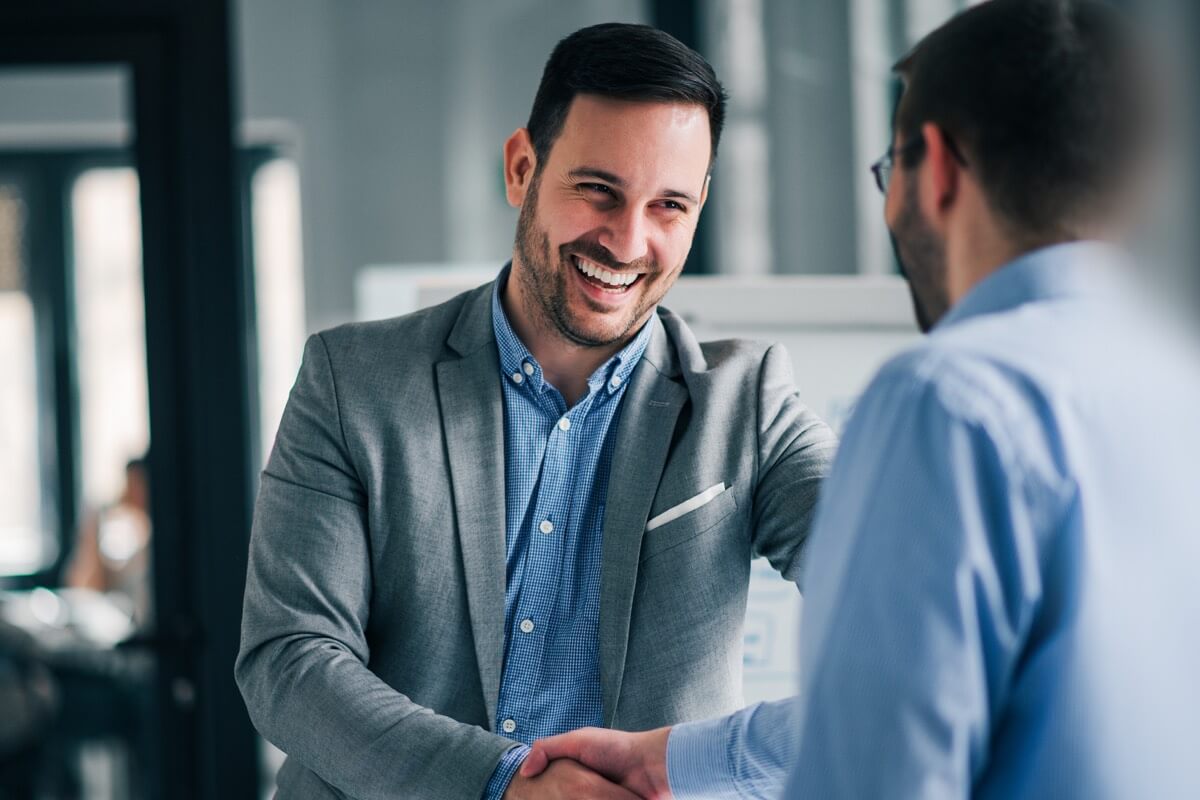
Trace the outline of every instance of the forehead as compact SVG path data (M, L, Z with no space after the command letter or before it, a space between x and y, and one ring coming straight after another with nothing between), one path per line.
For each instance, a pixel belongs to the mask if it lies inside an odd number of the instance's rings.
M560 135L553 145L548 161L549 168L565 172L583 166L609 171L630 183L657 184L667 182L687 185L672 188L699 189L707 175L711 151L711 138L707 109L700 105L685 103L626 101L590 95L579 95L573 100Z

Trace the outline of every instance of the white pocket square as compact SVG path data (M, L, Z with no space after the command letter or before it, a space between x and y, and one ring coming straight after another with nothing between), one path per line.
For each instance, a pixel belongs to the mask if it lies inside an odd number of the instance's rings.
M650 519L647 523L645 531L649 532L668 523L705 505L726 490L726 485L722 482L705 490L699 494L683 502L672 507Z

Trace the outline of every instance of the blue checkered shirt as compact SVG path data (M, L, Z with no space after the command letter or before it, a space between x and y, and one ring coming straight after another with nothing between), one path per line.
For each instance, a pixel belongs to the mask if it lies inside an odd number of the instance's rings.
M496 732L519 743L504 755L487 786L485 799L501 798L534 739L602 723L602 694L599 674L598 635L603 519L620 407L626 384L648 343L652 326L646 325L630 343L589 377L587 394L568 410L562 394L544 379L541 367L509 325L499 297L509 274L507 268L496 281L492 305L494 331L498 349L505 410L506 547L505 658L495 723Z

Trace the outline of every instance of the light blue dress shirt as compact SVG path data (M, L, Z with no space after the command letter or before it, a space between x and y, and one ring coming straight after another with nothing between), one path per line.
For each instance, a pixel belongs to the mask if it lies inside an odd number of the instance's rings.
M1122 276L1122 255L1100 243L1075 243L1035 251L998 270L971 290L920 345L887 363L858 402L823 494L806 567L799 697L758 706L722 719L675 727L668 743L669 779L677 797L780 797L788 767L787 798L1200 798L1200 357L1141 303Z
M494 285L492 313L503 387L505 444L506 532L505 656L495 726L496 732L521 744L506 752L488 784L485 798L501 798L533 740L602 722L602 690L599 677L598 634L603 521L620 408L627 382L649 342L651 327L646 324L634 339L589 377L587 393L569 410L559 390L546 381L540 365L513 331L499 299L510 270L506 268Z

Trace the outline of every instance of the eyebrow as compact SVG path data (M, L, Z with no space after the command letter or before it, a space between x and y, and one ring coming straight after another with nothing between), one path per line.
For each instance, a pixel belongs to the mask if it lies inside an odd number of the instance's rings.
M625 181L618 176L605 170L586 166L569 171L568 176L573 179L592 178L604 181L616 187L625 188ZM678 190L664 190L660 193L662 197L682 199L686 200L694 204L698 204L698 199L692 194Z

